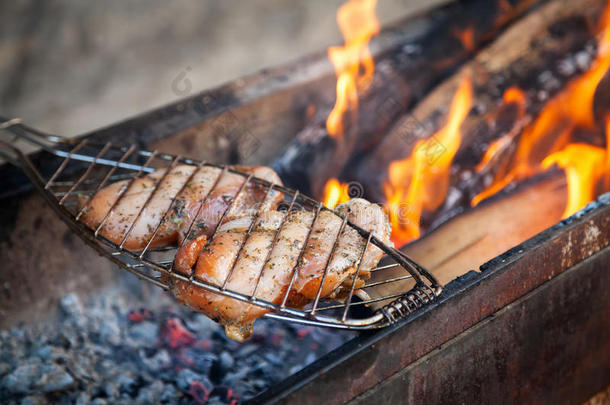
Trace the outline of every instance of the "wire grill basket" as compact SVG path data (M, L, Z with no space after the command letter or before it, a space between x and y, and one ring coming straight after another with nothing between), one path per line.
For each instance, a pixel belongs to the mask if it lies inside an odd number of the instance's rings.
M318 326L352 329L369 329L387 326L408 315L435 299L442 290L434 276L398 250L383 243L372 234L352 223L339 213L298 192L253 176L230 167L138 148L134 145L100 144L84 138L66 138L41 132L25 125L18 119L0 119L0 156L23 170L38 191L68 226L92 247L119 266L145 280L168 290L173 279L188 283L194 288L199 288L267 309L266 317ZM102 224L96 229L90 229L82 220L83 204L104 187L116 181L127 180L129 184L138 178L161 168L169 168L179 164L196 166L195 172L206 166L221 169L219 177L230 173L242 176L244 180L234 200L247 184L256 184L268 192L282 192L284 210L308 210L314 213L314 222L321 211L328 210L341 218L341 229L336 238L331 256L344 227L351 227L366 241L362 256L371 244L380 248L386 255L378 266L371 270L372 277L359 290L367 292L362 299L355 294L357 276L360 271L361 259L355 272L351 277L351 286L342 303L321 298L321 282L315 300L304 308L293 308L286 301L298 271L298 263L292 269L292 278L284 297L278 302L269 302L256 296L256 286L253 294L247 295L228 289L227 282L215 284L174 271L173 260L179 246L151 248L151 242L169 213L162 216L153 234L141 250L129 250L122 244L111 241L99 233ZM39 148L52 164L52 170L39 168L23 151ZM327 277L328 261L321 278ZM199 203L203 205L206 195ZM140 208L139 216L146 205Z

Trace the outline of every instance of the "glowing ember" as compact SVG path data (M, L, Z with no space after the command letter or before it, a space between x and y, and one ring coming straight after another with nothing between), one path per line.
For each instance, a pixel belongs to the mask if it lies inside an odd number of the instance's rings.
M459 39L465 49L472 52L475 48L474 35L474 27L470 26L462 30L455 29L454 35Z
M512 4L507 0L498 0L498 14L494 23L497 27L501 27L505 23L507 22L510 17L510 13L513 8Z
M345 202L349 201L350 197L349 196L348 184L342 183L334 178L330 178L327 182L325 186L324 193L323 204L330 209L334 209L338 205Z
M137 323L142 322L146 320L150 320L154 319L154 314L149 310L142 308L140 308L140 309L136 311L132 311L127 315L129 320L132 322Z
M198 381L193 381L189 390L189 393L193 399L195 404L203 404L207 403L211 393L211 391Z
M519 116L522 117L525 112L526 96L523 91L515 87L511 87L504 92L503 99L505 103L514 103L518 106L519 110Z
M167 319L162 329L162 338L164 342L172 348L176 348L191 345L196 342L194 335L184 326L180 319L176 318Z
M373 35L379 32L379 24L374 14L376 0L350 0L340 7L337 13L337 21L345 41L345 46L332 47L328 49L328 55L334 66L337 77L336 94L336 104L327 119L326 125L328 133L335 138L343 134L343 115L348 110L356 112L358 105L358 92L366 89L372 79L374 72L374 63L368 47L368 43Z
M513 137L508 133L490 144L483 157L483 158L475 168L476 172L479 173L484 170L497 154L510 144L513 140ZM517 105L518 111L517 120L521 120L525 114L526 96L523 91L517 88L509 88L504 93L503 98L505 105L512 104ZM473 205L477 205L478 201L473 200Z
M400 246L420 236L420 218L423 210L433 210L439 207L445 199L448 189L451 163L461 143L460 126L470 111L472 103L472 86L469 78L464 78L461 83L452 101L446 125L430 138L416 143L412 155L403 160L390 163L388 181L384 186L386 201L385 207L393 226L392 239L396 246Z
M604 152L594 147L581 144L570 144L574 128L583 128L594 129L593 100L596 89L610 66L610 6L602 18L602 28L599 40L598 56L588 71L580 77L569 83L566 88L545 105L535 122L526 128L521 134L515 155L507 168L498 172L492 184L485 190L473 198L472 205L476 205L481 201L495 194L514 181L520 181L538 173L554 163L566 169L570 191L569 202L564 214L569 215L595 197L595 192L592 186L597 181L588 177L600 171L599 165L603 166ZM579 197L576 190L593 190ZM502 148L496 148L488 153L492 154ZM485 159L489 159L486 153ZM595 160L583 162L589 159Z

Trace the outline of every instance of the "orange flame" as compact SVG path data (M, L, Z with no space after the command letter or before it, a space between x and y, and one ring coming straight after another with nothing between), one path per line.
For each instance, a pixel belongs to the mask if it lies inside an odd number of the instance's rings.
M563 167L572 167L569 172L576 171L571 154L577 151L585 151L581 146L567 148L573 131L575 127L594 128L595 124L593 113L593 98L597 87L610 67L610 4L602 18L602 29L599 41L598 54L590 69L586 73L569 83L566 88L547 103L534 123L525 128L520 137L516 152L509 167L505 170L498 173L493 183L485 190L473 198L471 203L474 207L481 201L495 194L512 182L522 180L539 172L552 163L556 163ZM577 176L568 174L575 182ZM580 167L579 174L585 168ZM548 156L547 164L543 163ZM554 154L562 150L561 154Z
M349 188L348 184L339 182L336 178L332 178L327 181L324 190L323 205L330 209L334 209L338 205L342 203L346 202L350 200L348 187Z
M599 147L581 143L574 143L569 145L560 151L551 154L544 159L542 163L543 168L547 168L554 164L558 165L565 170L568 186L568 202L563 215L564 218L573 214L595 198L598 180L603 177L606 155L606 151Z
M564 218L573 214L595 198L598 190L602 189L606 191L610 190L610 115L607 115L605 124L606 136L606 149L588 144L576 143L570 144L565 148L546 157L542 163L543 167L547 168L555 164L564 169L568 185L568 201L563 216Z
M365 90L370 83L374 74L374 62L368 47L369 40L379 32L379 24L375 16L376 0L350 0L340 7L337 13L337 21L345 41L345 46L330 47L327 52L330 59L334 66L337 77L336 93L336 104L326 120L326 127L329 134L334 137L341 136L344 130L343 125L343 115L348 110L357 111L358 105L358 91Z
M412 155L403 160L392 162L389 167L388 180L384 186L386 201L385 207L393 227L392 239L396 246L400 246L420 236L420 220L423 210L434 210L442 204L446 196L449 184L450 166L461 142L460 126L470 111L472 104L472 87L470 79L465 77L460 84L452 101L446 125L431 137L416 143Z
M474 27L470 26L464 29L455 29L454 34L460 41L465 50L472 51L475 49L474 34Z
M525 107L527 98L524 92L520 89L515 87L511 87L506 90L503 95L503 101L508 104L509 103L514 103L518 106L520 115L523 115L525 111Z

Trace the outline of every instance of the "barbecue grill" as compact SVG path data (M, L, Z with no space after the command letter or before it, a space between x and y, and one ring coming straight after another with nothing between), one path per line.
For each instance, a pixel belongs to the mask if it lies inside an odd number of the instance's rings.
M136 297L130 309L144 305L140 312L119 315L126 325L111 363L115 369L140 366L149 354L132 351L129 332L142 326L161 325L150 346L154 354L167 350L173 353L164 388L180 387L178 395L204 402L206 384L181 387L176 374L195 369L188 354L219 355L221 351L240 351L255 364L266 350L288 353L287 357L275 357L272 370L295 362L240 399L258 403L484 403L581 403L607 387L610 380L610 295L606 292L610 279L610 194L602 195L578 212L559 222L566 185L561 170L543 172L471 209L467 191L488 177L471 174L486 145L504 135L516 138L564 88L589 70L596 53L595 27L605 5L600 0L519 0L503 1L469 0L431 11L381 33L371 47L377 67L375 83L360 105L357 130L348 126L345 135L353 149L341 155L332 139L325 138L323 122L309 115L312 104L324 119L333 102L335 74L323 55L250 76L71 140L40 133L16 120L5 120L0 135L10 143L0 149L35 178L29 181L20 169L10 165L1 166L5 209L6 236L0 255L6 281L0 301L7 325L26 319L31 325L52 311L56 300L72 290L85 295L89 286L108 273L122 275L121 281L131 280L129 273L109 271L111 262L151 282L132 284L152 287ZM276 169L289 187L317 196L325 179L336 174L340 181L360 180L371 200L382 201L379 184L389 162L407 155L412 144L406 137L416 117L425 135L440 127L464 67L471 70L477 101L456 158L451 183L467 203L444 206L420 241L431 241L445 226L468 216L470 227L458 229L455 241L465 240L468 244L435 243L430 256L468 255L481 241L472 227L490 227L492 235L503 234L510 222L490 225L478 216L488 203L497 212L515 215L523 205L538 218L559 207L553 220L482 259L472 260L448 275L411 252L418 242L406 246L399 256L392 254L372 273L382 278L368 281L368 288L393 287L395 292L367 302L351 292L351 301L336 303L319 299L316 308L294 309L245 296L171 271L174 249L128 250L97 235L78 220L82 204L105 182L133 179L150 171L177 164L206 165L205 160L237 164L266 164ZM290 321L261 320L257 325L264 331L242 345L228 341L209 323L206 332L218 335L211 350L193 336L192 311L170 315L168 332L164 318L150 302L162 295L155 284L167 289L167 277L268 309L267 317ZM240 173L245 182L285 193L284 210L322 210L319 204L287 188L280 189ZM499 100L509 84L524 90L528 103L519 117L517 105ZM240 380L213 379L215 397L231 402L226 388L238 387ZM103 374L99 382L85 382L86 398L98 398L98 385L117 378ZM511 198L529 190L543 197L528 205L513 204ZM454 34L472 26L471 42L462 47ZM245 150L242 135L265 144L264 148ZM23 158L19 152L27 143L43 150ZM15 360L15 366L39 354L33 348ZM151 387L146 373L132 398ZM319 351L309 344L337 338L341 338ZM95 258L76 233L105 257ZM378 246L368 232L357 230L367 244ZM164 332L179 336L170 351ZM347 162L339 175L332 157ZM79 256L93 271L84 272L74 257ZM439 287L424 269L429 269L444 287L437 297ZM308 333L321 337L317 342L301 338ZM78 358L80 347L71 346L72 358ZM163 378L157 370L152 374L155 385ZM75 396L69 387L57 395ZM200 381L215 372L203 369ZM33 185L42 193L23 193ZM66 230L56 213L75 231ZM607 109L607 99L595 105ZM232 166L215 166L228 173ZM76 378L89 378L77 369ZM62 311L71 300L62 299ZM124 283L110 284L114 290Z
M10 141L2 142L0 154L6 159L23 169L36 188L72 230L100 253L124 269L166 290L170 289L171 279L186 282L193 288L200 288L270 310L265 316L277 319L311 325L360 330L387 326L431 302L441 293L442 289L435 277L403 253L383 243L371 233L352 223L345 216L294 190L274 184L228 166L214 164L159 152L142 150L133 145L120 147L111 143L100 144L84 139L72 139L46 134L24 125L19 118L3 121L0 128L12 135ZM151 243L173 208L177 196L196 174L196 169L172 200L168 209L161 217L154 231L141 251L128 250L124 245L136 222L155 194L170 170L166 171L130 225L121 243L117 244L100 234L107 218L137 178L161 168L171 168L178 164L194 165L199 169L205 166L220 168L220 173L206 196L198 203L199 211L222 177L228 172L240 175L244 180L235 196L221 215L220 224L248 183L263 186L267 197L275 190L285 195L286 213L300 208L314 211L314 223L322 209L332 212L343 220L336 237L312 306L306 309L291 308L286 302L297 275L297 264L292 270L291 280L280 304L258 299L256 295L266 265L262 267L252 294L248 296L226 288L237 261L236 257L224 283L216 285L199 279L193 274L186 276L173 270L173 259L179 247L152 248ZM321 299L322 286L328 271L328 266L345 227L353 227L366 242L356 271L351 279L351 287L343 304L328 303ZM375 273L374 280L359 288L364 289L414 279L414 287L408 291L361 300L354 300L356 282L363 256L370 245L378 246L390 259L370 271ZM93 195L110 182L129 179L129 183L119 192L119 197L94 231L79 221ZM20 150L24 143L38 147L56 158L56 169L47 179L40 172ZM355 318L349 315L351 307L382 302L384 305L368 317ZM197 214L189 225L185 241L189 240ZM396 277L396 269L402 269L405 274ZM274 246L283 224L281 224L275 236ZM255 221L251 222L247 235L252 231ZM260 205L255 217L262 213ZM298 263L303 254L304 248L300 252ZM265 260L270 258L272 247Z

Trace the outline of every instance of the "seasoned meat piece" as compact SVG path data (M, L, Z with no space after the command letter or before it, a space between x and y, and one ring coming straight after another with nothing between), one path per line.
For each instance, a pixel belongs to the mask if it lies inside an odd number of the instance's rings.
M268 211L262 213L248 237L246 232L254 217L247 215L231 219L220 226L218 232L210 242L201 252L196 264L195 276L199 279L221 287L228 278L227 289L249 296L256 292L255 297L275 303L281 303L307 234L312 218L312 213L303 211L293 211L288 214L278 211ZM176 281L174 285L173 292L179 300L191 308L200 311L224 325L227 336L235 340L242 341L251 335L254 320L263 315L267 310L244 302L201 289L190 287L187 283ZM180 267L176 261L175 269L183 273L189 272L189 268ZM278 230L277 242L273 245ZM280 228L283 220L285 224Z
M347 203L337 206L336 211L347 216L348 221L371 233L382 242L389 246L393 246L391 239L392 226L383 210L379 205L371 203L364 199L357 198L351 200ZM374 268L384 254L382 250L370 243L364 255L358 277L364 280L370 279L370 269Z
M190 165L178 165L173 168L160 184L161 180L167 169L160 169L134 181L110 213L111 208L125 188L129 186L129 180L114 183L99 191L87 205L82 221L92 229L96 229L108 214L100 233L118 245L129 231L124 247L134 250L142 249L152 236L167 210L168 214L156 234L150 246L165 246L179 243L185 237L204 197L205 201L190 233L193 239L201 235L211 235L216 227L223 213L227 208L246 179L240 175L227 172L221 174L221 169L205 166L200 169ZM254 211L265 200L268 209L274 208L282 198L281 193L272 190L270 198L265 199L266 189L250 181L234 204L235 211ZM238 169L277 184L282 184L272 169L265 167L239 167ZM151 198L138 218L138 214L150 196Z
M338 241L334 254L330 257L338 233L342 222L341 218L328 211L322 211L316 221L298 269L298 277L294 285L296 292L310 299L314 299L320 286L327 261L328 269L321 291L321 297L327 297L332 293L346 280L351 280L351 276L356 272L366 241L355 229L348 226L345 227ZM383 242L390 244L391 226L380 206L371 203L363 199L353 199L348 202L340 205L335 209L341 214L347 216L348 221L372 233ZM360 279L367 279L370 275L369 270L373 268L383 255L382 250L370 244L363 257L363 261L359 274Z
M274 303L282 303L294 271L298 274L287 299L288 306L301 307L315 297L329 257L331 261L320 297L328 297L355 272L366 241L354 228L346 227L342 233L334 253L331 258L332 248L342 222L341 218L329 211L321 211L313 227L307 246L303 246L315 215L307 211L292 211L283 219L286 214L278 211L268 211L261 214L248 237L247 231L254 219L253 215L234 216L226 220L196 259L194 253L203 246L204 240L196 239L184 248L184 254L175 258L174 270L189 276L194 265L194 275L199 279L217 286L222 286L228 278L226 289L249 296L256 292L255 297ZM238 300L191 286L183 282L175 281L172 291L181 302L196 310L200 311L224 325L227 337L243 342L252 332L253 322L268 310ZM354 224L370 229L383 241L390 239L387 221L380 207L363 200L353 200L338 208ZM383 252L371 244L364 256L360 276L364 278L381 257ZM302 261L297 266L297 261L303 249ZM279 229L277 240L273 243Z

